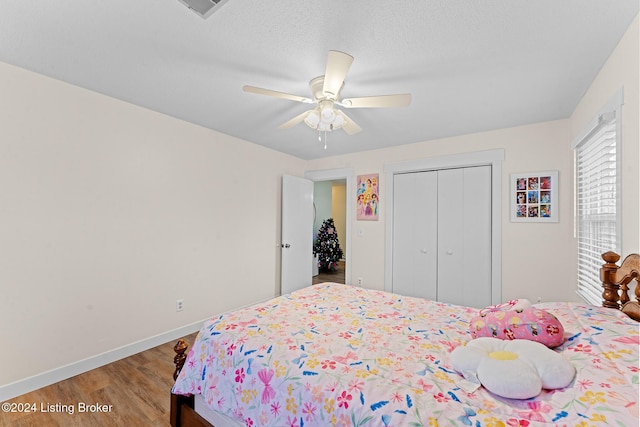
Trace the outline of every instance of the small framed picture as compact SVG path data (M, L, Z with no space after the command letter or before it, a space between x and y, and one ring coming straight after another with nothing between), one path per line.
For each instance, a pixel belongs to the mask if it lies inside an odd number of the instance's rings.
M527 173L516 173L510 175L510 210L511 208L510 217L512 222L558 222L558 170Z

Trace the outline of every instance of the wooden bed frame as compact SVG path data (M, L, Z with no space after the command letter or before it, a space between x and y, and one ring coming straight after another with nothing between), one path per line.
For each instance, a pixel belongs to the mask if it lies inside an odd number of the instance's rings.
M631 318L640 322L640 254L632 254L626 257L620 265L616 264L620 259L620 255L613 252L607 252L601 256L605 262L600 270L600 278L604 290L602 295L603 299L603 307L621 310ZM171 393L171 399L170 422L172 427L215 427L194 411L194 396L184 396ZM181 338L174 347L176 354L174 361L176 368L173 377L175 382L185 362L188 344ZM636 281L634 300L629 297L629 282Z
M600 268L600 278L604 288L603 295L603 306L620 310L636 321L640 321L640 255L636 254L632 254L626 257L619 267L616 263L621 259L619 254L612 252L607 252L601 256L606 263ZM632 280L636 281L634 301L629 296L629 284Z

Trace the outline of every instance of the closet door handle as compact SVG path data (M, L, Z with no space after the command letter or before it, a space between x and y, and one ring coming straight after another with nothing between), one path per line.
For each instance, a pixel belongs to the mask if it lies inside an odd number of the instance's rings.
M453 255L453 251L449 250L447 250L446 253L448 255Z
M425 254L429 253L428 252L426 248L425 250L424 248L420 250L420 253Z

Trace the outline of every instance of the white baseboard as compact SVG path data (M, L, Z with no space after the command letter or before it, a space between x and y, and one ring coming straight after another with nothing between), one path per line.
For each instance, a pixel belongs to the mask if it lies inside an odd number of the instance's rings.
M145 339L94 356L17 381L0 387L0 402L2 402L80 374L155 347L200 330L203 324L208 319L203 320Z

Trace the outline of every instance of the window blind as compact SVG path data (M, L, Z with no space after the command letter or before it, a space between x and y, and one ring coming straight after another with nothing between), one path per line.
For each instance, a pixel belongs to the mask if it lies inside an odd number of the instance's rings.
M578 294L587 302L594 305L602 305L602 286L599 279L599 270L604 262L601 257L602 253L612 250L616 251L619 246L618 226L619 222L618 195L619 178L617 148L617 127L615 114L601 115L598 125L579 142L575 149L576 161L576 211L578 251Z

